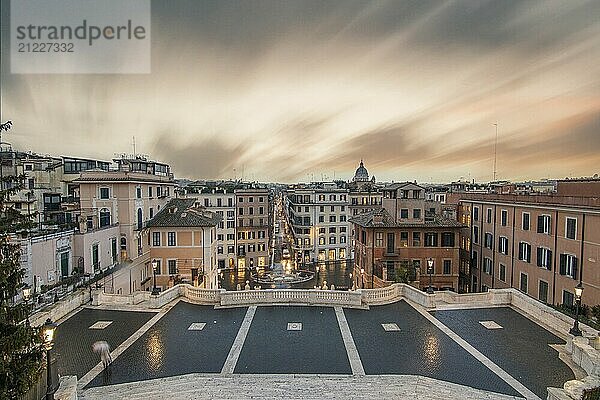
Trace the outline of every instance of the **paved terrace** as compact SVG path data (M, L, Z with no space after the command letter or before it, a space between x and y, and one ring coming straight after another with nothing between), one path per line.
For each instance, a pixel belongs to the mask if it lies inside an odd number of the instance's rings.
M95 298L104 304L83 308L60 323L57 332L58 367L61 375L77 375L80 399L130 398L158 399L227 398L403 398L416 395L421 399L463 398L500 399L513 398L546 399L548 387L562 387L565 382L576 378L573 370L559 358L558 350L564 349L565 339L525 317L512 306L501 303L499 295L474 296L467 306L457 303L455 295L438 293L432 297L399 285L388 289L350 293L348 297L329 291L333 306L305 306L311 302L324 303L327 291L309 291L300 291L246 292L236 298L244 304L252 294L266 301L259 306L232 305L232 299L219 299L219 292L181 295L192 289L175 288L162 299L143 299L136 305L122 305L132 300L114 297ZM104 370L90 347L95 340L107 340L111 346L114 362L110 369ZM368 294L369 304L353 304L357 295L361 298ZM439 305L431 308L426 300L436 296ZM351 304L341 305L343 296ZM277 304L287 297L286 305ZM582 370L572 367L580 376Z

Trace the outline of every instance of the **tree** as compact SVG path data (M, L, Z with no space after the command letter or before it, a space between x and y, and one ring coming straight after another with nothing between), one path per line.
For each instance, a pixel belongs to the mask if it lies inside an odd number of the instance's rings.
M1 175L0 182L0 354L0 398L14 398L25 393L37 379L40 370L43 354L39 332L38 328L30 327L25 321L29 311L27 306L21 302L16 304L15 299L24 286L23 280L25 273L20 264L20 245L12 240L11 235L25 234L32 225L27 216L22 214L9 205L10 196L15 194L24 188L24 176ZM0 144L2 132L11 129L12 122L0 123ZM0 170L2 167L2 160L0 152Z

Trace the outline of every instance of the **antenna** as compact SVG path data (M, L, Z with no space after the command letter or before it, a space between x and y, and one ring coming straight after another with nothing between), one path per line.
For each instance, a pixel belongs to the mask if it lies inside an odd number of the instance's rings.
M135 136L132 137L133 154L133 157L135 160L136 156L136 147Z
M497 152L498 132L498 124L497 122L493 124L495 127L495 136L494 155L493 174L493 179L494 183L496 181L497 173Z

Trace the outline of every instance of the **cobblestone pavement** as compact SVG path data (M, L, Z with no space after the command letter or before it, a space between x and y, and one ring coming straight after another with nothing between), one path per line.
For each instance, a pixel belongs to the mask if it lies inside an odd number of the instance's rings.
M339 328L334 309L330 307L308 307L281 306L277 307L258 307L237 364L234 373L265 373L284 374L305 373L351 374L352 372L346 351ZM288 323L300 323L302 326L290 326L299 330L288 330Z
M113 311L84 308L57 326L55 336L55 343L52 354L56 357L56 363L59 375L77 375L79 379L100 361L100 356L92 351L92 344L97 341L103 340L108 342L112 350L123 342L145 323L156 314L151 312ZM90 327L99 321L113 321L103 329L90 329Z
M455 399L466 400L514 400L518 398L424 377L401 375L374 376L316 375L256 375L246 374L225 376L221 375L192 374L188 375L112 386L92 388L84 393L83 400L125 399L132 400L180 400L203 399L287 399L319 400L324 399L398 399L443 400Z
M237 308L216 310L210 306L200 306L184 302L180 302L115 360L109 371L104 371L90 382L89 387L120 383L185 374L194 372L217 373L221 370L246 312L246 308ZM202 330L189 330L191 323L204 323Z
M409 374L420 375L481 389L515 396L519 395L516 391L421 315L404 300L390 305L372 307L368 310L360 310L348 309L344 310L349 325L365 371L367 375L396 374ZM400 331L385 331L381 324L393 324L394 322Z
M511 308L503 307L498 308L437 311L432 313L436 318L472 345L540 397L545 399L547 395L547 387L561 387L565 381L574 379L574 375L570 368L559 359L557 351L549 344L565 344L564 341L528 319ZM479 322L483 321L493 329L487 328ZM493 321L495 325L484 321Z

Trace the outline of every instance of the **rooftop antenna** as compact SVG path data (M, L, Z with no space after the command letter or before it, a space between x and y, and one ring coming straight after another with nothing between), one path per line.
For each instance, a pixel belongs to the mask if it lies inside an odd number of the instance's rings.
M498 131L498 124L497 122L493 124L495 127L495 136L494 155L493 174L493 179L494 183L496 181L497 173L497 151Z

